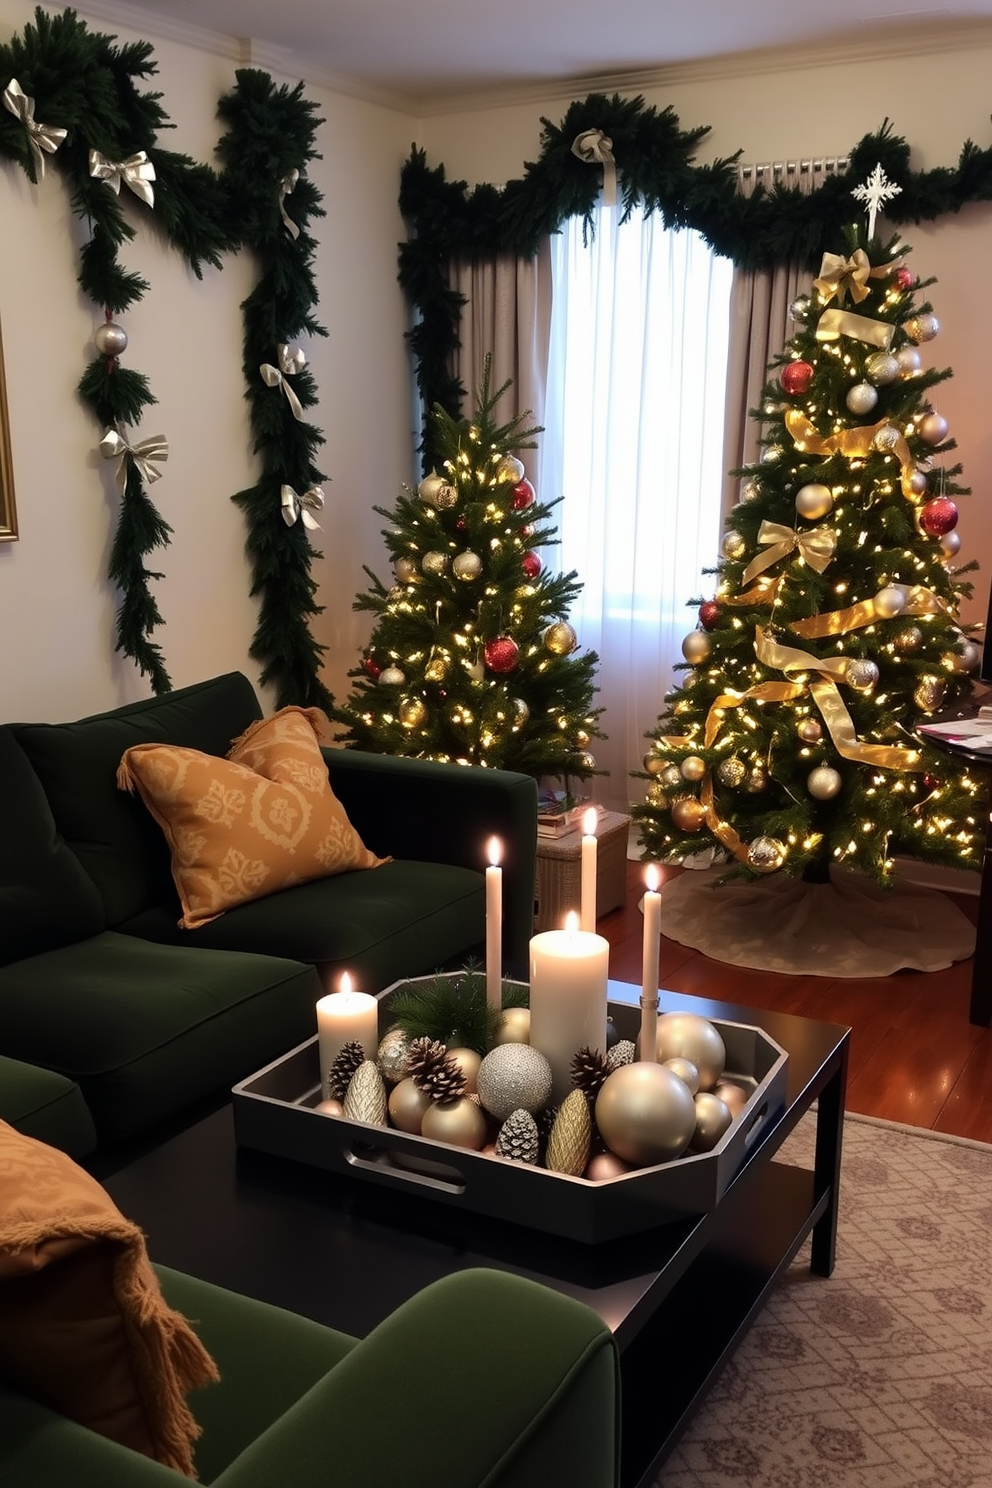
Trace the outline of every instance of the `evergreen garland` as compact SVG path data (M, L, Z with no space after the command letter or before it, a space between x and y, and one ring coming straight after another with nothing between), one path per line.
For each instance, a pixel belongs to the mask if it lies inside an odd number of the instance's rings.
M613 143L623 219L640 202L648 212L660 212L667 227L697 229L716 251L747 271L793 262L812 270L837 242L851 215L851 191L879 164L902 193L885 207L888 222L920 222L958 211L966 202L992 200L992 147L982 150L969 140L962 146L957 169L911 170L909 145L886 122L852 149L846 172L828 178L810 195L793 186L758 187L748 199L737 190L737 165L741 152L704 166L693 165L693 154L710 127L683 131L671 106L659 110L637 98L595 93L570 105L559 126L542 117L542 150L537 162L525 163L523 176L499 188L485 183L470 190L464 181L448 181L443 166L428 167L425 152L414 147L401 173L400 208L409 226L408 241L400 246L398 278L418 318L408 334L424 409L440 406L457 416L465 390L451 372L451 355L457 346L462 297L449 286L448 267L454 257L480 261L505 253L527 258L570 217L581 216L589 226L602 183L602 170L580 160L572 151L573 140L585 130L600 129ZM429 423L422 444L424 472L438 460Z
M320 213L320 193L301 176L291 198L299 239L283 228L278 182L314 158L315 110L296 89L277 88L264 73L239 70L236 88L219 106L230 128L219 149L227 167L224 174L157 146L158 131L172 127L156 93L141 90L138 83L158 71L149 42L117 45L114 37L91 31L71 9L51 17L39 8L23 33L0 47L0 90L13 81L33 103L35 122L65 131L65 138L41 163L65 177L74 210L89 231L80 251L78 285L111 319L139 303L150 285L121 265L119 252L134 236L122 199L165 235L199 277L204 263L220 269L223 251L249 244L263 260L260 283L245 305L245 364L255 449L262 455L263 475L257 487L233 497L246 509L254 574L253 594L262 595L260 620L250 653L265 663L261 680L277 684L278 704L329 705L331 699L317 677L322 650L307 631L307 617L320 612L313 602L312 553L300 522L289 530L280 517L280 485L300 483L299 492L321 478L309 458L323 438L311 424L285 422L289 402L260 383L259 364L275 360L276 342L300 333L326 334L310 315L317 296L311 268L315 242L305 232L306 221ZM163 621L149 583L163 576L145 567L149 553L167 546L172 531L149 497L140 461L126 448L120 458L124 486L107 576L120 592L116 649L133 660L158 695L172 686L153 632ZM156 400L144 375L120 364L119 357L96 354L83 373L77 390L104 432L132 428ZM90 150L118 163L144 150L155 166L154 207L138 206L125 186L119 196L90 172ZM18 165L37 183L36 155L24 120L0 108L0 157ZM316 403L315 381L305 370L293 380L302 407Z

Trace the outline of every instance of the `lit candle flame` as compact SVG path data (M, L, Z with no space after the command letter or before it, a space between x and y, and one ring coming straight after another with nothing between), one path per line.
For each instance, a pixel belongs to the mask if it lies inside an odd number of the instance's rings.
M648 891L657 892L660 885L660 870L657 864L651 863L647 868L645 872L645 886Z
M598 820L598 813L595 808L590 808L584 814L582 820L582 829L584 834L588 836L595 835L596 828Z
M573 910L567 913L564 927L567 934L574 935L579 931L579 914Z
M349 973L345 971L342 973L340 981L340 991L343 993L350 993L352 990L352 979Z
M487 846L488 859L490 866L498 866L501 860L502 844L498 837L494 836L489 839Z

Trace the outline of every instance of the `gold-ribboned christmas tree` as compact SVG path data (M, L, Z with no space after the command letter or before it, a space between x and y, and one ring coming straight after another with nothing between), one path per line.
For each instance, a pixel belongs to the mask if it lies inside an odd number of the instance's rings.
M646 858L672 862L710 847L725 855L730 877L782 873L823 882L833 865L856 869L882 884L890 882L896 854L967 869L979 866L984 836L984 776L929 741L919 727L969 694L981 655L958 611L972 590L958 559L958 465L947 462L956 445L930 394L952 372L927 366L927 350L940 329L925 291L934 280L918 281L897 238L881 244L874 234L875 211L889 187L879 169L858 192L870 205L868 232L851 227L841 253L824 255L820 275L790 309L796 332L770 368L756 417L762 422L759 459L738 471L740 495L726 522L712 597L696 599L699 626L684 638L680 683L669 694L644 761L645 798L633 807Z

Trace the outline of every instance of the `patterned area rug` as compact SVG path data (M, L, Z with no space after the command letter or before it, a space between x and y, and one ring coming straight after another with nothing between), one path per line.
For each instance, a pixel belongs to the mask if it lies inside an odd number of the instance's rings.
M992 1483L992 1147L850 1115L845 1121L838 1259L832 1279L811 1277L804 1247L657 1478L655 1488L989 1488ZM813 1126L807 1117L781 1151L811 1163Z

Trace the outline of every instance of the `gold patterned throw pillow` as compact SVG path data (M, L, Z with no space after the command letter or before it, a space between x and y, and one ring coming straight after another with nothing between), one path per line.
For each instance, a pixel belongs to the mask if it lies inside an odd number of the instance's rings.
M228 909L295 884L352 870L373 868L386 861L367 849L333 792L319 744L320 710L289 706L256 723L234 741L226 759L181 746L151 743L133 746L123 754L117 778L118 787L138 793L166 836L172 859L172 873L182 904L181 928L202 926Z

